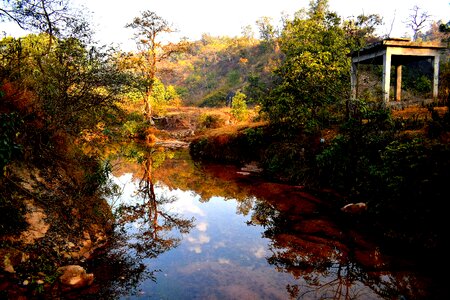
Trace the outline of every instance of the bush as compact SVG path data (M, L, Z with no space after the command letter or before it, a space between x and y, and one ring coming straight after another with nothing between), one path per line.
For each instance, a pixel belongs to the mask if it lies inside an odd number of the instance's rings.
M23 122L21 118L15 113L6 114L2 113L0 117L0 169L3 174L3 170L8 163L16 156L21 153L22 146L18 144L16 140L18 135L20 134L19 127Z
M144 139L146 136L146 132L145 132L148 126L145 122L139 121L127 121L127 122L123 124L122 130L122 134L125 136L135 138Z
M224 123L224 120L217 114L210 114L204 113L206 114L202 114L199 118L199 122L200 128L217 128L221 127Z
M245 99L246 99L246 95L240 92L237 92L235 96L233 97L232 102L231 113L238 121L242 121L246 120L248 116L248 112L247 105Z
M225 105L226 93L222 90L217 90L209 94L204 98L199 106L202 107L216 107L223 106Z

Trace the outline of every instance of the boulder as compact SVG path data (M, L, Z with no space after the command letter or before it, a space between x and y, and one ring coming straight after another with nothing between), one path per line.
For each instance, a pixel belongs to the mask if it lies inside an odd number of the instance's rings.
M61 274L59 278L60 283L62 284L64 288L75 289L86 287L92 284L94 277L93 273L88 274L84 268L78 265L69 265L58 268L57 272Z
M367 204L362 202L358 202L360 203L350 203L341 208L341 211L345 213L354 214L358 214L366 211L367 209Z

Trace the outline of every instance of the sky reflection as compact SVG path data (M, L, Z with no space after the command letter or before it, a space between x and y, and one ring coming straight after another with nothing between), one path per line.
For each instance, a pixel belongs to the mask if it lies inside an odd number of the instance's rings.
M392 270L392 258L383 254L373 242L350 223L344 222L336 213L330 212L326 203L306 192L301 188L239 175L238 168L210 165L200 167L181 155L169 155L163 151L150 150L137 153L142 167L131 166L132 173L123 166L113 180L123 191L122 197L110 199L123 229L118 236L123 239L120 248L131 269L141 272L143 267L149 276L134 276L143 280L133 280L133 289L118 296L124 299L362 299L394 299L406 296L410 299L423 299L427 294L426 283L417 272L401 271L411 266L399 264Z
M149 269L162 271L154 274L156 280L147 280L140 285L141 292L135 298L150 298L181 299L200 298L205 299L243 297L250 299L285 299L287 295L286 289L286 282L295 283L289 275L278 273L274 268L267 264L266 258L269 254L268 247L269 240L262 237L262 226L249 226L245 223L250 222L250 215L237 214L239 204L236 200L219 197L213 197L208 201L201 202L201 196L191 191L183 191L156 184L154 193L169 198L173 197L177 200L164 206L165 211L182 215L186 219L194 218L193 227L188 234L183 234L180 243L177 247L159 255L157 259L147 259L143 261ZM114 182L123 188L122 202L131 205L142 200L135 196L138 185L137 180L133 180L133 174L126 173L113 178Z

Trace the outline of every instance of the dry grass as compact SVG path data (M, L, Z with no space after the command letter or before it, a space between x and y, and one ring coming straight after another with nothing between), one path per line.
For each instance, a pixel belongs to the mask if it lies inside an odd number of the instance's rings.
M168 107L166 117L169 121L168 124L180 124L180 126L164 126L160 129L173 132L179 130L191 129L195 134L184 139L188 141L202 137L226 135L233 135L244 129L262 126L267 124L267 122L257 121L253 121L257 113L250 109L248 121L239 122L233 117L229 107L219 108L180 107ZM209 128L203 124L205 116L214 116L219 122L210 128Z
M203 131L191 139L194 139L204 137L216 137L226 135L234 135L241 131L249 128L253 128L263 126L268 124L268 122L266 121L262 121L254 122L244 121L246 122L241 122L236 124L228 125L223 127L206 130Z
M431 113L428 108L424 107L420 107L419 106L415 107L408 107L401 110L392 110L392 116L395 118L400 118L407 119L416 118L424 120L427 120L431 118ZM435 107L434 110L441 116L443 116L447 111L447 107Z

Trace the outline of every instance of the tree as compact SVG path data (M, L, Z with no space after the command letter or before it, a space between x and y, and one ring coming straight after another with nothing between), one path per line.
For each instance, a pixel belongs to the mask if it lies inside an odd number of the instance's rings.
M137 55L140 61L138 67L140 70L144 85L142 88L144 96L144 118L152 124L152 113L151 98L158 70L157 63L166 58L172 54L181 50L181 47L170 43L164 46L158 39L161 34L174 32L167 21L153 12L148 10L143 12L142 13L141 17L134 18L133 22L125 26L136 30L135 36L136 42L140 51Z
M269 17L265 16L260 18L256 21L257 26L259 30L259 34L261 39L266 42L271 42L275 38L276 32L275 28L274 27L271 23L272 19Z
M450 32L450 20L448 23L444 24L440 24L439 29L441 32L448 33Z
M22 29L40 33L45 33L49 35L48 48L48 53L55 37L76 37L79 39L90 39L90 32L88 23L84 18L82 13L71 8L69 0L19 0L15 1L7 0L2 0L3 5L0 9L0 21L5 20L9 20L14 22Z
M251 25L246 25L248 26L243 26L241 29L241 33L243 37L244 38L248 40L248 41L252 41L254 37L254 33L252 29Z
M411 10L411 14L410 14L408 19L406 22L407 26L411 28L413 32L413 40L416 41L420 37L421 33L421 31L426 25L430 20L431 15L429 15L427 11L421 11L421 10L416 4Z
M0 42L1 47L0 54L2 61L0 65L0 78L10 82L24 90L29 91L30 95L27 100L35 104L45 115L48 130L59 129L75 135L83 129L99 122L103 115L102 111L114 108L117 100L126 83L125 77L119 71L109 55L92 47L88 47L78 40L73 38L55 40L50 53L45 54L47 49L48 34L36 35L32 34L20 39L6 38Z
M361 49L367 45L368 43L372 43L379 39L374 34L376 27L382 24L382 17L376 14L372 14L366 15L363 14L358 16L355 18L344 21L343 26L351 50L357 50Z
M283 64L276 70L279 80L269 97L263 100L263 109L268 115L273 123L284 124L292 129L305 128L315 131L322 124L328 120L328 114L333 107L347 98L349 87L349 79L350 61L346 55L349 51L345 37L345 33L340 26L340 19L335 13L328 11L327 0L319 0L312 2L309 10L298 13L293 21L288 21L282 32L280 40L281 49L285 56Z

